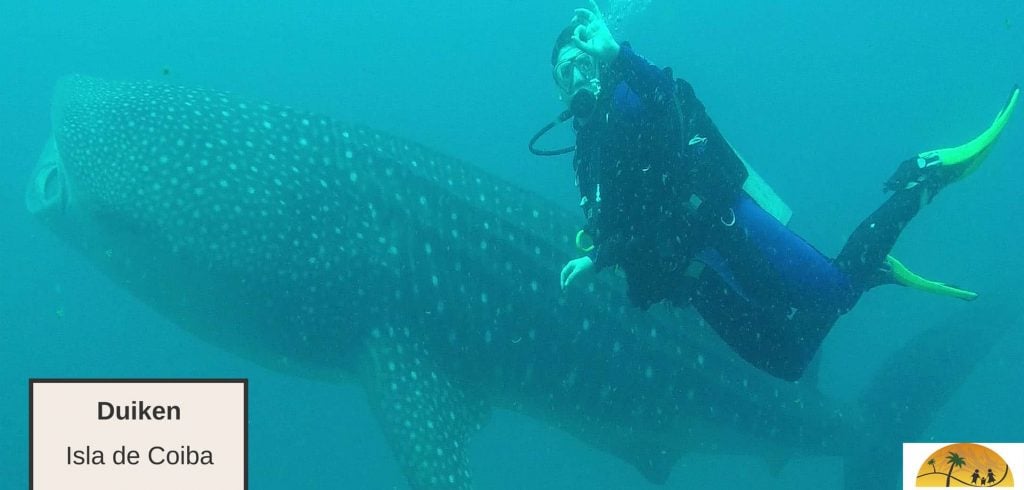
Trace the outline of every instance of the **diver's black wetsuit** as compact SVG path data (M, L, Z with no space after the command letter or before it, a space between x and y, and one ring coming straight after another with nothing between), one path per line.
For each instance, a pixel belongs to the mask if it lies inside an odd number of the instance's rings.
M863 292L885 281L884 260L903 228L921 207L921 189L899 190L857 228L836 260L830 260L757 205L741 188L748 172L742 162L716 128L690 86L635 54L627 43L604 73L597 111L587 121L574 121L578 139L574 167L587 221L586 230L596 245L591 255L597 270L616 264L626 272L631 302L643 308L664 300L683 306L691 303L718 334L749 362L776 376L792 380L800 377L836 319L853 307Z

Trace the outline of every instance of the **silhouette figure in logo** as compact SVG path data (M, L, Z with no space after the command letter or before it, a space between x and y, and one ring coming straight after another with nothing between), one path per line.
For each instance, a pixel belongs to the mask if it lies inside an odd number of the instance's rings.
M991 485L995 483L995 477L991 469L989 468L987 472L987 476L988 482Z
M979 478L980 478L979 469L975 469L975 470L971 476L971 481L972 485L976 485ZM984 484L984 479L982 479L982 484Z

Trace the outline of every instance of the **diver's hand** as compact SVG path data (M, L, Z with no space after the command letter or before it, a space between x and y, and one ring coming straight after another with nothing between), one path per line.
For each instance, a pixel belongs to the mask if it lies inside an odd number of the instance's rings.
M592 269L593 265L593 261L589 256L585 256L569 261L564 267L561 272L561 286L563 290L576 278L582 273Z
M599 8L594 0L589 0L590 10L581 8L575 10L575 14L571 22L576 26L572 39L576 47L603 62L609 62L619 55L620 47L610 32Z

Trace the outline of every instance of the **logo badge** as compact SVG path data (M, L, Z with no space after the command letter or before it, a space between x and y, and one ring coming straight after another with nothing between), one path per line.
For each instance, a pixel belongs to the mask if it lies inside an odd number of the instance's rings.
M1024 464L1024 444L937 443L939 444L904 444L904 488L953 487L985 487L1014 488L1014 471Z

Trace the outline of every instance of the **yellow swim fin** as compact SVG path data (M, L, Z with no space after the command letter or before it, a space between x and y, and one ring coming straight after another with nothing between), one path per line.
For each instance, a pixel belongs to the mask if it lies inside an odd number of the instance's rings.
M939 282L926 279L912 272L898 260L891 256L886 256L886 262L890 268L890 272L894 283L931 293L952 297L968 301L972 301L978 297L977 293Z
M1020 87L1015 85L1008 100L991 125L981 134L967 143L959 146L922 152L915 157L904 161L884 186L885 191L895 191L901 189L909 189L922 184L933 191L932 195L946 185L961 179L977 170L991 149L1009 120L1019 100Z
M1015 85L1007 102L988 129L968 143L956 147L934 150L921 153L918 157L927 161L936 158L943 167L952 168L957 166L957 172L951 176L950 182L958 180L968 175L976 170L987 155L990 150L1007 123L1019 99L1020 87Z

